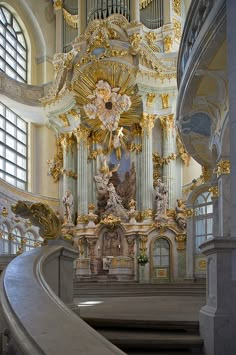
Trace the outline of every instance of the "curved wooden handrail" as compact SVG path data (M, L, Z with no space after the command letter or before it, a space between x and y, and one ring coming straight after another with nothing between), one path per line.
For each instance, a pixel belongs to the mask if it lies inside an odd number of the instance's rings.
M58 354L56 355L100 354L107 355L124 353L99 334L66 306L55 294L50 286L46 281L47 275L45 275L45 264L52 260L71 252L70 248L59 246L49 246L35 249L21 255L14 259L8 266L2 275L0 283L0 298L3 316L12 337L21 354L27 355Z

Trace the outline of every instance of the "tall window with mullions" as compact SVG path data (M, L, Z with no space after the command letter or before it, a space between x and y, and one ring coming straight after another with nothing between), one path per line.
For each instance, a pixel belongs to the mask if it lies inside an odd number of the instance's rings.
M27 82L27 46L25 38L22 30L18 22L11 12L8 9L1 5L0 8L0 70L4 72L12 78L22 82Z
M0 177L9 183L21 189L26 190L27 188L27 124L24 120L2 103L0 101Z

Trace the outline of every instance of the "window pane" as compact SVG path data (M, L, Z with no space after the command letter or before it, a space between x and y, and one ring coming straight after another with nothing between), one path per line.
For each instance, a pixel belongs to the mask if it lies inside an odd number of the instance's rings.
M0 117L0 125L1 123L0 132L0 165L1 173L0 178L4 179L9 183L22 189L26 189L27 173L26 169L27 167L27 123L4 105L0 102L0 110L2 114ZM16 127L18 123L21 128Z
M26 82L27 77L26 62L22 61L27 59L27 48L25 38L22 30L19 24L12 14L9 11L9 10L0 5L0 43L2 47L0 50L1 57L5 59L6 63L2 61L0 63L0 69L4 71L8 75L13 78L17 80ZM17 61L16 59L19 54L23 57ZM17 62L23 66L21 68L17 63Z

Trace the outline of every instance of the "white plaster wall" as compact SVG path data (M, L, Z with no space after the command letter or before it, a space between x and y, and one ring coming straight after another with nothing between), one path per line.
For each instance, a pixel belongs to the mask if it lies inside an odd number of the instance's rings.
M45 196L56 198L58 198L58 183L54 183L53 178L48 175L48 167L47 160L51 159L55 156L56 152L56 140L54 132L45 126L38 126L31 124L31 137L32 145L30 169L31 173L31 188L32 192Z
M183 168L183 185L185 185L191 183L193 179L197 179L202 173L201 165L198 163L192 158L191 157L190 163L188 167L184 165Z

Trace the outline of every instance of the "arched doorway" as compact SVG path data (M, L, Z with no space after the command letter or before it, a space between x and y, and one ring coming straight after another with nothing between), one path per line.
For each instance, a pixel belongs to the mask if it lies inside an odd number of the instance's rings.
M161 237L159 237L155 239L151 249L151 264L150 262L151 270L151 277L153 281L158 282L169 282L171 278L171 262L170 253L171 255L170 243L167 238Z

